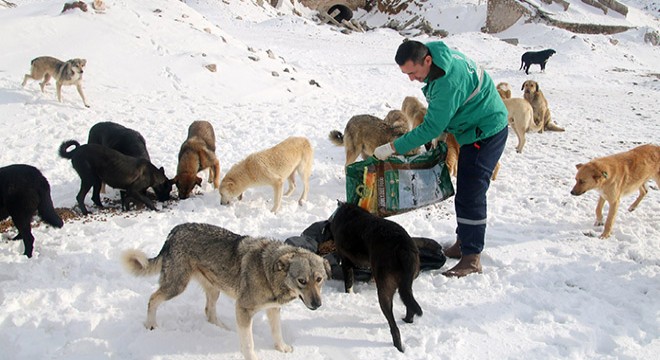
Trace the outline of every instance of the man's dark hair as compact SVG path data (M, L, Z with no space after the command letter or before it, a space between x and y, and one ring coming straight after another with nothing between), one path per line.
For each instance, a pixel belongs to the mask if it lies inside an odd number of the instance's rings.
M414 64L421 64L426 56L429 55L429 51L426 45L418 41L410 40L406 40L399 46L396 53L395 58L396 63L400 66L404 65L408 60L412 60Z

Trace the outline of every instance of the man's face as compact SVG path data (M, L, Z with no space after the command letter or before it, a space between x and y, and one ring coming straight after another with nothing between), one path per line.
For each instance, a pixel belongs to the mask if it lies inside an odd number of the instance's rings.
M416 80L422 83L429 73L432 62L431 56L427 55L424 59L421 64L417 64L410 60L401 65L400 66L401 71L409 77L410 81Z

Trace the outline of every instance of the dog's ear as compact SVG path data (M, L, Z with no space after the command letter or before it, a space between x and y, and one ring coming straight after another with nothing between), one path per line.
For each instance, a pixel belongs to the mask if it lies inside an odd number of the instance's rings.
M198 176L197 175L195 183L196 185L201 187L202 185L202 178Z
M526 81L524 82L523 83L521 87L521 90L524 90L525 84L528 82Z
M283 255L280 258L279 257L275 263L273 270L277 272L280 271L284 271L284 272L288 271L291 260L295 254L296 253L290 253Z
M576 169L580 170L579 169L585 164L580 163L575 165Z
M540 91L540 88L538 83L536 81L535 86L535 91L538 91L536 92Z

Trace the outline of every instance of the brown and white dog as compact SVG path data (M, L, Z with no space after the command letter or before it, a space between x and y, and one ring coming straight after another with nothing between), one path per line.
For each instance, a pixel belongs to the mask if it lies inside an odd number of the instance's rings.
M89 107L82 89L82 77L86 63L86 59L75 58L64 62L51 56L43 56L32 59L30 74L25 74L22 86L26 85L28 79L39 80L44 80L40 83L41 91L44 92L44 88L49 82L52 76L56 82L57 101L62 102L61 91L63 85L75 85L78 92L82 99L85 106Z
M219 188L220 178L220 165L215 153L215 136L213 127L209 121L195 121L189 126L187 139L181 146L178 157L178 161L177 174L173 180L177 187L180 199L184 199L188 198L194 187L202 185L202 178L197 176L198 172L208 169L209 171L208 182L213 184L214 189Z
M548 103L542 91L541 91L537 82L532 80L528 80L523 83L521 88L524 92L524 99L528 101L532 106L534 114L534 121L537 125L541 124L542 126L540 132L544 130L563 132L565 130L552 121L550 111L548 107Z
M609 204L609 209L603 232L599 238L606 238L610 235L621 197L639 189L639 195L627 210L634 211L648 191L646 183L649 179L654 179L656 184L660 185L660 146L649 144L645 144L628 151L592 160L585 164L577 164L576 183L571 191L572 195L578 196L592 189L597 190L600 195L596 208L596 219L595 226L603 225L602 209L606 200Z

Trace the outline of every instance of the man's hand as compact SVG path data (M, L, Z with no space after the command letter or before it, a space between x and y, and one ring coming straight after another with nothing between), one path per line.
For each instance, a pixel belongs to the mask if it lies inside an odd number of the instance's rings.
M395 153L395 151L390 143L386 143L376 148L374 152L374 156L380 160L384 160L386 159Z

